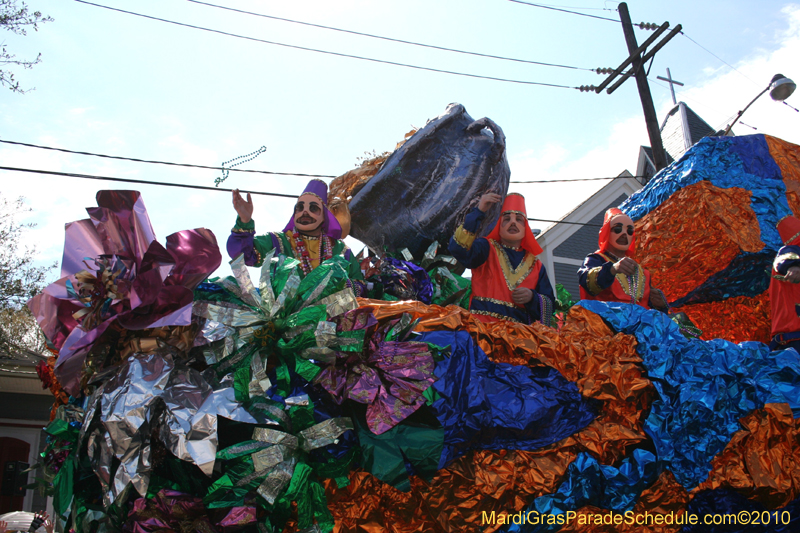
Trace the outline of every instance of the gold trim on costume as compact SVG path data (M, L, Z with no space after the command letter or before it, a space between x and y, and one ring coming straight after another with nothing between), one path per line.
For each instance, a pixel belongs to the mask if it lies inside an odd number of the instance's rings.
M457 244L466 250L470 250L472 245L477 237L477 234L466 230L463 226L459 226L456 230L454 235L454 239Z
M287 255L283 242L283 241L278 234L274 232L270 232L269 235L274 237L278 244L279 254L283 255ZM291 229L285 233L290 243L292 242L292 234Z
M616 279L619 281L623 291L626 295L631 296L637 302L641 301L644 294L645 276L643 267L637 264L637 270L634 275L636 278L636 293L634 296L627 275L620 273L616 274Z
M473 302L475 300L488 302L512 308L516 308L516 305L508 302L492 298L487 297L483 297L473 296Z
M597 278L603 267L594 267L588 271L587 276L587 282L588 290L591 294L595 296L604 290L598 285Z
M508 289L512 291L520 285L530 273L537 259L532 253L526 252L525 256L516 269L512 268L506 252L502 245L496 241L489 239L488 240L495 249L499 262L502 271L507 284Z
M526 218L527 218L527 214L517 210L506 210L501 213L501 216L507 213L511 213L518 214Z
M637 263L637 269L634 275L636 278L636 294L632 296L631 291L630 283L627 275L618 272L615 276L619 282L625 294L632 297L637 302L641 301L644 295L646 277L642 266ZM607 254L598 251L598 255L602 256L607 262L614 262L615 255ZM599 269L601 267L595 267Z
M327 202L323 200L320 196L315 193L311 192L305 192L300 195L302 196L307 195L311 195L319 199L322 204L322 207L326 207Z
M511 317L497 313L489 311L477 310L470 310L471 313L489 316L503 320L511 321L517 323L523 323Z

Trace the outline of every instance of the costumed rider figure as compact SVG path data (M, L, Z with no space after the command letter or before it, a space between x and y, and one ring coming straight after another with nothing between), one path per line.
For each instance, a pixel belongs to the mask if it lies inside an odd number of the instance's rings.
M227 242L227 252L232 259L243 253L247 266L261 266L266 255L273 249L279 254L299 259L303 277L307 275L322 262L336 255L342 255L349 260L348 276L352 280L362 280L363 276L357 259L341 239L342 231L341 225L327 206L327 183L314 178L307 185L294 206L294 214L282 232L270 232L265 235L256 236L255 226L252 216L254 209L252 199L248 192L246 201L236 188L233 192L233 206L238 215L235 225ZM350 283L357 295L361 295L365 288L362 282Z
M649 309L653 308L668 313L669 306L666 298L662 291L652 286L650 273L635 261L631 256L633 252L635 240L634 223L630 217L617 208L611 208L605 212L604 221L599 233L599 250L588 255L578 273L581 299L637 304Z
M503 198L498 194L489 193L482 195L477 206L466 215L463 225L458 227L449 244L449 252L466 267L472 269L472 294L470 302L470 310L480 321L491 322L503 319L530 325L536 321L550 326L553 312L554 292L544 265L537 257L542 251L528 224L524 197L516 193L509 194L505 199L498 222L486 238L477 238L477 233L487 210Z
M769 291L771 310L771 329L772 339L770 343L770 350L784 349L791 347L800 352L800 304L800 220L793 216L787 216L780 221L777 226L778 231L785 246L781 247L774 261L772 276L770 280Z

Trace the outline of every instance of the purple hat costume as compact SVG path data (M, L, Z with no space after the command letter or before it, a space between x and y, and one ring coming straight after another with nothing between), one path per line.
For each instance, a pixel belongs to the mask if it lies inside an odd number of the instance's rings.
M342 232L341 226L333 213L327 208L328 187L326 183L318 179L312 179L307 185L301 195L307 194L311 194L317 197L322 203L324 214L324 218L322 226L322 233L327 236L333 239L340 239ZM294 213L283 231L296 231L294 221Z

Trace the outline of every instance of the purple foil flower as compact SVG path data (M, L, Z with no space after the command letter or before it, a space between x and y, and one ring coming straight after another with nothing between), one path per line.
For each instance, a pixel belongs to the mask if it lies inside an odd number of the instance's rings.
M210 533L215 533L220 530L213 527L211 520L201 498L169 489L162 489L151 500L143 497L134 501L122 531L126 533L159 533L165 531L192 531Z
M221 255L213 233L205 228L181 231L168 236L166 247L158 244L139 191L105 191L97 192L98 207L86 209L90 218L67 224L61 278L29 301L28 305L46 336L59 351L55 373L66 392L78 396L81 370L86 356L100 337L112 324L130 330L190 324L194 288L220 265Z
M423 394L435 380L433 358L426 343L393 341L386 338L397 321L393 321L378 329L378 322L368 308L359 308L336 318L338 332L363 332L364 337L363 350L344 352L338 352L336 363L324 369L315 381L328 391L339 404L347 398L368 405L366 417L368 426L374 434L384 433L412 414L426 402Z

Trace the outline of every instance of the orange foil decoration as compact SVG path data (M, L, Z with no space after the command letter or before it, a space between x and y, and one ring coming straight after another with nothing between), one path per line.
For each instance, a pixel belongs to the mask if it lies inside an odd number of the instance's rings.
M693 493L702 490L723 488L737 491L749 499L758 501L770 509L782 508L800 495L800 429L788 404L766 404L763 409L757 410L742 418L741 423L746 428L735 433L728 445L712 462L712 468L707 480L694 489Z

